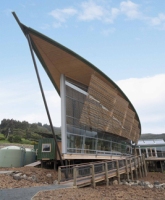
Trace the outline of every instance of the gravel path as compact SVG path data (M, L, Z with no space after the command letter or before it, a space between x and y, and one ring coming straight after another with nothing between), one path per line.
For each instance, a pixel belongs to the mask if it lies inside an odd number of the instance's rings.
M1 189L0 192L0 200L31 200L31 199L37 192L47 190L55 190L59 189L73 187L69 184L65 185L52 185L36 187L27 188L23 188L7 189Z

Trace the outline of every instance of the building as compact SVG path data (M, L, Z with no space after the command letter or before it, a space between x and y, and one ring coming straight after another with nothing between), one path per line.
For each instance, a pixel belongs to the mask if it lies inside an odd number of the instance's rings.
M138 115L131 102L118 86L107 76L92 64L74 52L55 41L49 38L33 29L29 28L20 22L16 16L15 17L20 27L27 38L31 47L37 56L55 88L61 98L61 137L62 147L61 149L62 159L66 160L77 159L115 159L122 155L128 155L132 154L132 143L137 143L141 133L141 125Z
M137 154L140 155L145 154L146 159L147 158L152 157L165 157L165 141L162 139L148 139L142 140L140 139L137 144L136 149Z

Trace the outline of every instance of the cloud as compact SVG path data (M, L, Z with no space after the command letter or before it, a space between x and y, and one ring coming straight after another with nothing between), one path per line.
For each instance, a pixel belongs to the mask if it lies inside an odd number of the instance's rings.
M161 13L159 13L157 17L148 17L147 16L146 21L148 21L148 22L151 26L156 27L162 29L164 29L165 31L165 14Z
M54 27L60 27L62 23L65 23L68 18L74 16L77 12L77 10L73 8L66 8L62 9L56 9L50 12L49 15L50 15L57 21L54 23Z
M140 11L139 10L139 5L132 2L133 1L127 0L129 1L122 1L120 4L120 12L125 15L127 16L127 18L132 20L135 19L141 19L142 17L142 15Z
M103 6L97 4L93 1L90 0L90 1L83 2L81 5L81 10L79 16L78 14L78 19L82 21L87 21L98 20L109 23L113 23L114 20L117 16L119 12L120 11L116 8L107 8Z
M165 87L161 87L165 84L165 74L160 74L152 77L140 78L141 79L135 78L133 78L125 80L117 81L117 83L119 86L124 92L130 100L136 109L141 121L142 127L142 132L145 133L149 132L152 133L160 133L165 132L165 105Z
M0 100L1 98L0 105L0 120L4 119L5 118L9 119L13 118L13 119L22 121L25 120L29 122L30 123L34 123L38 122L45 123L49 124L46 112L40 91L37 83L26 81L20 81L12 79L9 80L11 81L4 80L0 80L0 85L3 87L0 87ZM55 90L51 89L53 90L47 90L44 92L45 94L49 110L52 120L54 126L60 126L61 124L61 113L60 98Z

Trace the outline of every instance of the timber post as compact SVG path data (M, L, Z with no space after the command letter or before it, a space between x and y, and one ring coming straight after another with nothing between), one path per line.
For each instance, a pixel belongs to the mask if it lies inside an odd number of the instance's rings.
M140 157L138 157L138 162L139 174L140 178L142 178L141 166L140 161Z
M60 184L61 178L61 167L58 167L58 184Z
M73 186L76 186L77 184L77 167L74 167L73 170L73 177L74 181Z
M145 158L145 155L143 153L143 160L144 168L145 176L147 176L147 170Z
M106 161L105 163L105 176L106 186L110 185L109 184L108 173L108 165Z
M128 167L128 160L126 158L125 162L126 160L126 168L127 180L129 180L129 176Z
M132 169L132 165L131 161L132 159L131 158L129 159L130 163L130 167L131 179L133 182L133 174Z
M119 167L119 163L117 159L116 162L117 172L118 184L120 184L120 178Z
M92 174L92 185L94 189L96 187L95 180L95 169L94 164L91 165L92 169L91 167L92 172L91 170Z
M143 161L142 156L140 156L141 164L142 173L142 177L144 177L144 165Z

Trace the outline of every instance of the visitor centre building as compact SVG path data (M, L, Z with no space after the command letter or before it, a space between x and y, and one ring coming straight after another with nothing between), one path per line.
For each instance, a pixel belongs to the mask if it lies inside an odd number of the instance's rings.
M116 157L123 155L128 155L132 154L132 144L137 143L141 133L141 125L137 113L129 99L115 83L101 71L92 64L74 52L55 41L49 38L33 29L26 26L18 21L19 24L25 36L29 38L33 49L51 81L61 98L61 151L62 159L104 159Z

